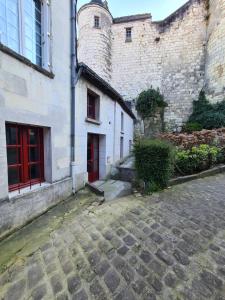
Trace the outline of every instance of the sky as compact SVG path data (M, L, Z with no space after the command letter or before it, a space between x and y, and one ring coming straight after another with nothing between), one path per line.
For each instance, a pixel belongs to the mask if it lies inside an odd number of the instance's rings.
M151 13L154 21L162 20L168 16L185 3L188 1L186 0L108 0L109 7L113 17L117 17L136 14L143 13ZM85 4L91 1L89 0L78 0L78 9L84 4Z

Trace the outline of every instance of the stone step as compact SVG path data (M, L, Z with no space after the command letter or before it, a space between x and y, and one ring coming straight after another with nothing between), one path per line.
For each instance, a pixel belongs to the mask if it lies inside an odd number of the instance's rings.
M128 182L117 180L108 180L104 181L97 181L91 184L94 186L99 193L104 191L104 195L105 201L111 201L117 198L120 198L132 194L132 186L130 182Z

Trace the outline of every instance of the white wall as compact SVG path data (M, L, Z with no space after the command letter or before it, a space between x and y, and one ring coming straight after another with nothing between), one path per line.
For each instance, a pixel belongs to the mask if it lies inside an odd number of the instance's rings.
M77 188L79 188L87 182L87 137L88 133L100 134L100 178L104 178L110 171L112 165L116 163L120 158L120 147L121 125L121 111L124 111L124 156L129 155L129 140L133 140L133 120L121 107L118 103L111 99L105 94L81 77L76 85L76 99L75 122L75 150L76 172L76 180ZM85 120L87 116L87 89L91 90L100 96L100 119L101 125L97 125L86 122Z
M8 197L8 183L7 164L6 147L5 122L13 122L39 126L48 128L50 138L48 148L48 158L45 165L45 171L49 182L55 182L61 180L70 176L70 5L60 1L51 1L52 25L52 61L53 71L55 78L51 79L15 58L4 53L0 49L0 200Z

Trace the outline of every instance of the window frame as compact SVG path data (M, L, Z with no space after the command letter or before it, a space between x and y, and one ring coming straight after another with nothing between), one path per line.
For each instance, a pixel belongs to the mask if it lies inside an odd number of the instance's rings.
M91 90L89 89L87 89L87 119L93 120L99 122L100 118L100 96ZM92 102L93 101L90 106L90 98ZM93 111L90 111L91 110Z
M35 57L35 61L30 59L26 54L25 39L25 9L24 11L25 4L25 0L18 0L17 10L18 20L18 51L17 51L11 47L8 42L0 41L3 45L7 47L14 52L22 56L32 63L32 64L44 69L47 71L52 72L52 64L50 52L51 48L51 31L50 10L50 0L39 0L41 5L41 45L40 43L41 49L41 64L37 63L36 50L32 52ZM36 48L36 39L32 42L35 44L32 46ZM7 25L7 16L5 21ZM36 37L36 30L34 33ZM35 23L34 29L36 25Z
M100 17L96 15L94 17L94 28L99 29L101 28L100 19Z
M30 187L35 184L41 184L44 180L44 144L43 140L44 130L42 127L33 126L29 125L24 125L12 123L6 123L6 138L7 160L8 180L8 184L9 192L20 190L21 188ZM7 137L7 128L16 128L16 144L8 144ZM18 183L10 184L9 181L9 169L16 169L18 173L17 173L19 181ZM16 158L17 162L15 163L9 163L8 150L17 148L16 154ZM29 142L29 133L30 129L36 131L38 140L35 144ZM31 166L39 166L39 176L31 180ZM37 149L38 159L34 160L31 160L30 155L30 148Z
M125 41L128 42L132 42L132 27L126 27L125 29L126 37Z

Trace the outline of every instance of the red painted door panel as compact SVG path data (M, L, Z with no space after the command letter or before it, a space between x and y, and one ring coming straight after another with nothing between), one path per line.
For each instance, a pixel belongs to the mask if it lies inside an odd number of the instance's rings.
M88 134L88 140L87 159L87 164L88 178L89 182L93 182L99 180L99 136L97 135L92 134Z

